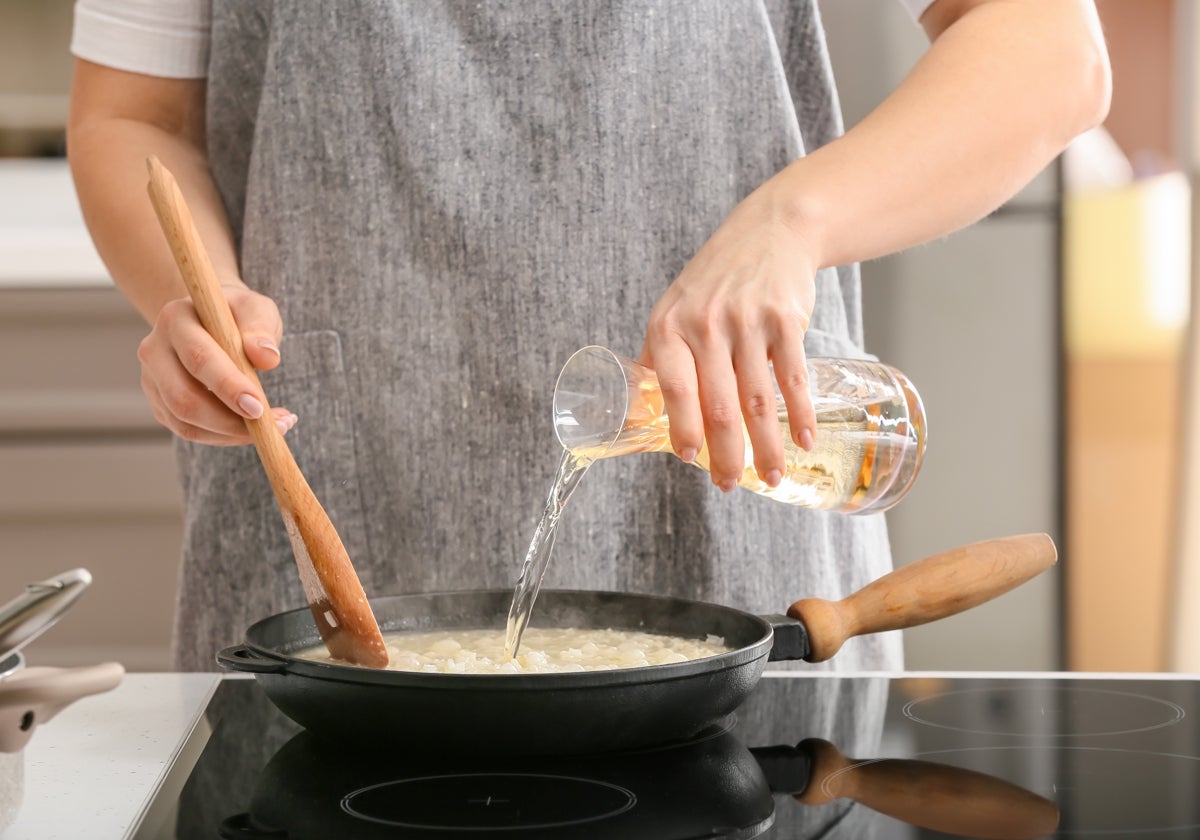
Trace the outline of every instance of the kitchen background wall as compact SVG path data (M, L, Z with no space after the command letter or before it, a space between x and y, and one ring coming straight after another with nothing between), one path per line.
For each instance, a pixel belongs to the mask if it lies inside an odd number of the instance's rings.
M0 0L0 603L18 595L23 584L80 566L90 569L95 583L62 620L28 649L31 664L75 665L115 658L132 670L166 670L180 535L180 505L169 436L157 426L141 394L135 352L147 328L113 286L84 229L62 153L71 68L68 52L73 4L68 0Z
M1200 569L1187 561L1200 537L1186 530L1184 486L1200 484L1200 466L1188 471L1187 424L1160 422L1185 413L1187 317L1179 318L1163 342L1165 360L1136 359L1144 367L1120 388L1080 389L1082 364L1100 364L1106 377L1129 358L1073 354L1072 336L1095 321L1097 272L1137 299L1146 260L1114 273L1104 248L1121 241L1128 253L1179 254L1179 244L1127 242L1155 185L1176 166L1193 171L1190 137L1193 39L1180 34L1195 24L1191 11L1168 0L1101 0L1118 74L1110 130L1138 178L1090 192L1068 187L1057 163L1012 202L973 228L932 244L863 266L868 350L908 372L924 394L932 428L927 463L913 493L888 515L899 564L954 545L1009 533L1047 530L1062 548L1059 568L1022 589L960 617L905 632L908 665L915 669L1200 669L1188 659L1188 607L1200 593ZM112 286L85 236L60 150L69 74L70 0L1 0L0 5L0 602L18 593L23 583L80 565L95 575L92 591L29 652L37 664L74 664L114 657L133 670L166 668L180 532L178 498L169 438L154 422L139 392L135 349L146 328ZM862 118L910 68L925 48L924 36L894 0L821 0L848 126ZM1147 369L1162 375L1154 393L1131 400ZM1134 216L1115 223L1094 218L1111 201ZM1133 427L1095 424L1123 403ZM1094 257L1087 272L1063 257L1071 252ZM1185 219L1191 179L1182 177ZM1071 272L1082 293L1070 298Z
M1046 532L1061 543L1058 511L1059 487L1058 325L1057 310L1059 218L1057 172L1052 168L998 213L947 239L863 266L866 349L908 373L922 394L930 421L929 444L921 476L908 497L888 514L895 559L898 565L955 545L1013 533ZM909 668L1053 669L1059 666L1061 639L1059 599L1062 565L1002 598L959 616L904 633ZM847 127L861 119L898 84L927 47L926 36L898 3L875 0L827 0L821 4Z
M905 632L909 667L1002 667L1129 671L1200 668L1200 621L1192 618L1200 591L1200 536L1190 531L1198 468L1182 469L1195 454L1196 423L1184 409L1198 379L1188 349L1191 286L1190 182L1195 168L1196 46L1195 4L1165 0L1098 0L1114 71L1113 105L1105 130L1088 136L1005 207L966 231L912 251L863 265L868 349L907 371L926 397L931 427L927 466L911 495L888 515L898 562L905 562L946 545L1015 531L1046 530L1061 547L1055 572L966 615ZM925 49L923 36L894 4L875 0L822 0L847 125L861 119L905 74Z
M4 0L0 5L0 157L61 154L63 149L61 128L66 116L71 64L62 57L72 20L72 3L65 0Z

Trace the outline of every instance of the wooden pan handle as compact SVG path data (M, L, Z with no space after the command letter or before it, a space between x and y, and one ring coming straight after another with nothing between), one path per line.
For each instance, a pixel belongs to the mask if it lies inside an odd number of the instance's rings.
M850 637L914 626L957 614L1005 593L1054 565L1058 556L1053 542L1047 534L1028 534L982 541L933 555L902 567L876 580L843 600L835 602L817 598L802 599L791 605L787 614L803 622L809 635L811 651L807 661L818 662L830 659Z
M811 783L796 800L809 805L819 805L841 798L851 799L873 810L913 825L956 836L1013 840L1025 840L1052 835L1058 827L1060 813L1055 803L1026 789L989 775L965 769L926 761L905 759L886 759L861 762L846 757L831 743L818 739L808 739L799 746L812 756Z

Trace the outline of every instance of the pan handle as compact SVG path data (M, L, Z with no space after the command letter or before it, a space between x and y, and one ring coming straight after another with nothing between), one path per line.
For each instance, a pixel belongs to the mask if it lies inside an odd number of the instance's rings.
M803 599L791 605L787 614L804 622L812 649L807 661L820 662L832 657L848 639L854 636L910 627L957 614L1005 593L1054 565L1058 556L1054 543L1047 534L1026 534L978 542L929 556L895 570L840 601L834 602L816 598Z
M764 615L760 617L770 623L773 631L772 646L768 656L768 661L797 660L804 660L810 654L810 644L808 634L804 623L796 618L785 615Z
M243 812L225 819L221 824L219 830L219 836L224 840L286 840L288 834L287 830L263 826L256 821L249 813Z
M217 653L216 660L220 666L229 670L258 674L284 673L287 667L287 661L266 656L249 648L243 644L226 647Z

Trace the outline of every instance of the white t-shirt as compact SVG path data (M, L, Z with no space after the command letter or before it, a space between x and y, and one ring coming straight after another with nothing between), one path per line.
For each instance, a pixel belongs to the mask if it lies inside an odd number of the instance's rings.
M207 71L211 0L76 0L71 53L85 60L122 70L167 78L203 78ZM934 0L900 0L916 21Z

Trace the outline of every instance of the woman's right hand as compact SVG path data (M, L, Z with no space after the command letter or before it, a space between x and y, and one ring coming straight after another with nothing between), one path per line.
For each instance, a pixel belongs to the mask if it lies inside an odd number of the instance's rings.
M221 446L245 445L251 441L244 419L262 417L267 401L262 389L243 374L202 325L189 298L171 300L161 308L150 333L141 343L137 352L142 368L141 382L157 421L185 440ZM223 284L223 289L241 333L246 356L257 370L273 370L281 361L278 347L282 332L282 321L275 301L240 284ZM275 407L269 410L281 432L286 433L298 420L287 408Z
M252 367L262 372L278 366L282 321L274 301L248 289L240 278L236 247L223 201L208 164L206 134L207 83L204 78L170 78L123 70L77 58L73 68L67 146L76 191L91 237L115 284L152 327L138 349L142 385L157 421L184 439L212 445L242 445L251 441L244 419L262 417L267 401L254 376L246 376L202 327L146 191L148 158L157 157L177 181L240 330L245 352ZM286 432L297 420L288 409L273 408L268 417Z

